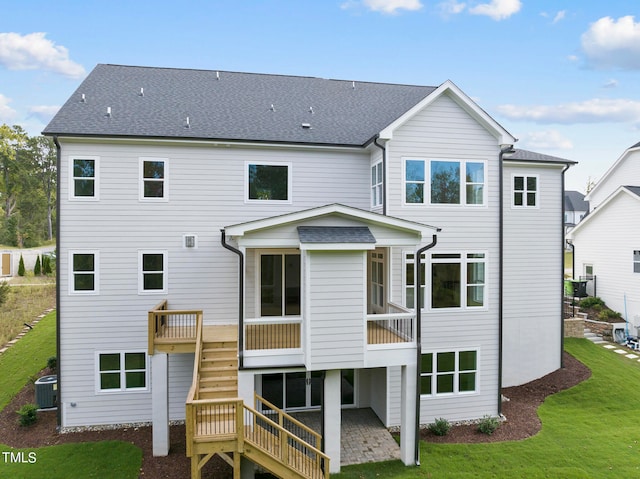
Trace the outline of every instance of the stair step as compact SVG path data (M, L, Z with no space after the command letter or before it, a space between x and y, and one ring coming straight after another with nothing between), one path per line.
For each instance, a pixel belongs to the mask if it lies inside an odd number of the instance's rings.
M207 388L233 387L237 389L237 377L231 377L217 378L200 378L200 389Z

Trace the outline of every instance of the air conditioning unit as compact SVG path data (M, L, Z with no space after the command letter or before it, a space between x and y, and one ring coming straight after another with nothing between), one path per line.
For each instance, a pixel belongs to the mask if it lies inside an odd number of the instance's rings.
M35 401L38 405L40 409L45 409L57 407L57 375L50 375L48 376L43 376L35 381Z

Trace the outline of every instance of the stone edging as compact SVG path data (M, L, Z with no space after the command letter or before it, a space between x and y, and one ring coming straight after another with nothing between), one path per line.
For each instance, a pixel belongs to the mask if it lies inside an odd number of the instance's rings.
M32 328L35 325L48 314L55 310L55 308L51 308L44 311L41 315L37 316L34 320L29 323L29 327L25 325L22 331L13 339L4 345L0 350L0 355L6 351L12 346L18 342L18 340L25 336Z

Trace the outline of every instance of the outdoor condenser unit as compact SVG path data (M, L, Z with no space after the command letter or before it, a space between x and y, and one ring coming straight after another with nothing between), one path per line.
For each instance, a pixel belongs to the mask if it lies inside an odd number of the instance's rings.
M57 375L50 375L48 376L44 376L35 381L35 401L41 409L44 409L56 407L57 403Z

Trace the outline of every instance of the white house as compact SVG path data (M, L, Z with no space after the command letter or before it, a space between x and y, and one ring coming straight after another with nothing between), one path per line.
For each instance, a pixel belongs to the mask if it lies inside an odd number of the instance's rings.
M590 212L583 221L570 231L567 237L573 244L576 275L594 279L596 294L603 299L610 308L623 314L632 326L629 333L633 335L639 334L636 328L640 325L640 234L640 224L637 220L640 216L640 142L626 150L616 162L612 165L585 198L589 201Z
M565 216L564 214L565 227L566 233L577 224L586 216L589 211L589 205L587 201L585 201L585 195L576 190L572 190L568 191L565 191L564 200Z
M370 407L386 426L401 426L401 458L406 465L416 463L416 428L441 416L450 420L470 420L500 413L501 388L528 382L561 367L563 175L571 161L511 148L516 139L450 81L431 87L230 72L98 65L44 130L57 142L59 158L58 311L60 426L153 422L154 454L168 454L168 420L187 420L187 447L195 478L212 453L234 452L235 466L248 459L286 477L314 477L340 469L340 408ZM324 442L286 430L287 412L315 408L324 416Z

